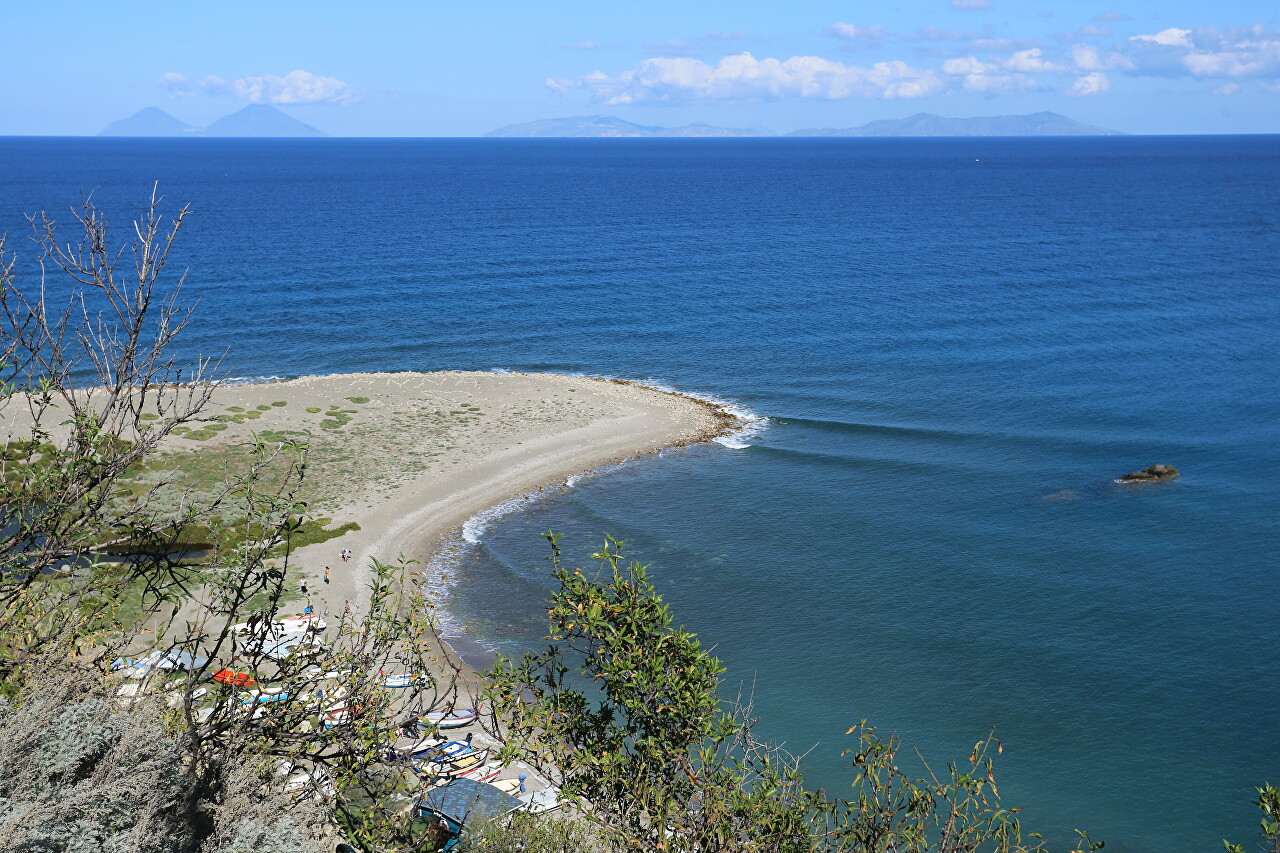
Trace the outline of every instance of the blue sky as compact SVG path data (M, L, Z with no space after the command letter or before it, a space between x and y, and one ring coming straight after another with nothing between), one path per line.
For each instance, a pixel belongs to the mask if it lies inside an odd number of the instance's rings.
M0 134L89 134L145 106L158 106L198 126L250 103L270 103L336 136L472 136L508 123L567 115L610 114L641 123L673 126L696 121L782 132L801 127L845 127L922 112L959 116L1057 111L1087 122L1136 133L1280 132L1280 3L1242 0L1208 3L1179 0L931 0L898 3L834 2L749 3L712 0L633 3L291 2L47 2L9 4L4 16L5 46L1 53Z

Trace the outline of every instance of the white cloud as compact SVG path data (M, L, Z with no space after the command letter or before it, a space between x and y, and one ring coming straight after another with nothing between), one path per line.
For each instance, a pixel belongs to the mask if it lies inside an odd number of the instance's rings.
M1103 37L1112 35L1112 31L1108 27L1098 24L1087 24L1078 31L1078 35L1086 37Z
M207 75L197 81L173 72L163 74L156 84L170 91L172 97L192 96L197 94L214 95L229 95L255 103L286 104L327 103L349 104L358 102L361 98L360 92L342 81L301 70L295 70L282 77L271 75L253 75L229 82L215 75Z
M1149 42L1160 45L1171 46L1193 47L1190 37L1192 30L1176 28L1169 28L1155 34L1132 36L1130 40L1140 42Z
M1072 45L1072 61L1076 70L1087 72L1111 70L1132 70L1136 67L1132 60L1117 52L1109 52L1105 57L1101 56L1097 48L1090 45L1077 43Z
M1134 63L1134 73L1149 75L1175 77L1188 75L1201 78L1235 79L1280 77L1280 30L1269 30L1259 24L1248 27L1219 30L1213 27L1199 27L1195 29L1170 28L1156 34L1136 36L1131 39L1129 54Z
M588 40L569 45L564 45L565 49L588 51L598 49L599 46L596 42Z
M1077 78L1066 94L1075 97L1087 96L1105 93L1110 89L1110 81L1106 74L1099 72L1094 72Z
M1054 73L1062 71L1062 66L1044 59L1041 50L1037 48L1026 50L1018 51L1002 62L1003 67L1008 70L1025 73Z
M1240 84L1236 83L1227 83L1214 89L1213 92L1220 95L1231 95L1239 93L1242 90Z
M346 83L335 78L318 75L302 70L294 70L282 77L273 75L256 75L237 79L230 88L237 98L255 103L284 104L300 104L323 103L352 104L361 100L361 93Z
M947 59L942 66L942 73L960 78L960 88L966 93L993 95L1027 91L1037 88L1037 83L1033 78L1021 73L1009 74L1000 65L984 62L973 56Z
M1112 11L1097 14L1092 19L1096 21L1122 21L1130 19L1128 15L1121 12Z
M157 81L157 85L169 91L173 98L190 96L196 94L195 88L189 78L184 75L172 72L166 72Z
M983 10L988 9L992 6L990 0L950 0L950 5L953 10L959 10L963 11L972 10Z
M595 100L611 105L665 102L777 100L787 98L834 100L853 98L904 99L924 97L943 93L948 86L935 72L913 68L902 61L880 62L868 67L848 65L819 57L797 56L782 60L772 58L758 59L748 53L723 57L715 66L691 58L655 58L642 61L636 68L612 76L598 71L573 80L549 78L546 85L554 91L563 92L575 87L588 90Z
M884 39L885 31L882 26L859 26L843 22L839 22L824 29L824 33L830 36L841 40L854 47L867 47L877 45Z

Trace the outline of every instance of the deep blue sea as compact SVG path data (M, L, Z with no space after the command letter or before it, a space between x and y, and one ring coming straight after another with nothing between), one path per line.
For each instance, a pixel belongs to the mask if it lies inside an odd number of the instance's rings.
M727 662L726 689L753 688L760 731L808 754L810 778L838 793L845 784L842 732L862 717L901 735L936 764L960 758L993 726L1004 743L1000 792L1063 850L1079 826L1118 852L1218 850L1223 835L1246 842L1256 830L1253 787L1280 777L1280 136L1262 137L874 140L364 140L292 141L0 139L0 225L27 257L22 213L63 209L91 188L124 230L157 179L167 200L196 208L179 250L199 312L185 343L191 352L223 352L231 376L259 377L362 370L502 369L581 372L649 380L734 401L770 421L739 450L715 444L629 463L492 522L468 555L451 603L478 643L513 651L540 638L547 573L541 529L564 530L570 553L583 556L609 531L647 563L678 617ZM1174 464L1184 476L1168 484L1120 490L1110 479L1155 463Z

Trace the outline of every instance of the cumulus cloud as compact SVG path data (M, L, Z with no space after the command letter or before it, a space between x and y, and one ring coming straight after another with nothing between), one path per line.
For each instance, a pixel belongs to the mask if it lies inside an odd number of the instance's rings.
M1225 95L1231 95L1239 93L1242 87L1237 83L1227 83L1214 89L1214 94Z
M1001 63L1005 69L1016 72L1031 73L1056 73L1063 70L1062 66L1044 58L1042 52L1039 48L1035 48L1016 52Z
M286 104L330 103L351 104L362 100L360 91L335 78L317 75L301 70L295 70L281 77L273 75L252 75L229 82L215 75L207 75L197 81L173 72L163 74L157 83L174 97L192 96L197 94L214 95L230 95L253 103Z
M947 84L933 71L916 69L900 61L880 62L866 68L812 56L798 56L783 60L771 58L757 59L748 52L724 57L714 65L690 58L655 58L642 61L636 68L612 76L599 71L572 80L549 78L546 86L559 93L578 87L590 92L594 100L610 105L673 102L716 101L765 101L792 98L831 100L853 98L904 99L925 97L943 93Z
M950 0L950 5L953 10L959 10L963 11L974 10L983 10L988 9L992 6L990 0Z
M839 22L824 29L824 33L843 42L849 47L870 47L878 45L882 42L885 36L885 29L880 26L859 26L843 22Z
M198 80L193 80L184 75L172 72L167 72L160 77L156 84L170 92L170 96L176 98L194 96L200 94L216 95L229 93L230 85L223 79L214 75L208 75Z
M1109 21L1107 22L1130 20L1129 16L1125 13L1114 11L1100 13L1094 16L1092 20L1099 21Z
M361 100L361 93L350 85L335 78L318 75L302 70L295 70L281 77L273 75L256 75L237 79L232 85L233 94L238 98L255 103L282 104L305 104L322 103L351 104Z
M1280 88L1280 31L1260 25L1222 29L1211 27L1170 27L1133 36L1107 47L1078 40L1078 36L1104 37L1108 28L1092 24L1051 44L1023 38L997 38L995 27L984 27L982 32L928 28L898 33L880 27L840 21L825 28L825 34L850 48L908 42L916 45L917 60L911 63L897 60L858 65L812 56L758 59L747 52L723 57L718 62L692 55L711 35L649 47L663 54L617 74L598 71L580 78L548 78L546 85L556 92L587 91L594 101L612 105L636 103L775 100L779 99L918 98L957 93L993 95L1051 88L1077 97L1109 92L1114 75L1198 78L1230 85L1253 79L1270 91ZM198 85L182 78L161 83L177 93ZM1229 85L1218 88L1219 93L1235 92ZM1114 21L1119 13L1108 13L1102 17Z
M1022 74L1011 74L1000 65L984 62L972 56L947 59L942 66L942 73L959 79L961 90L968 93L990 95L1029 91L1038 87L1034 78Z
M1110 88L1110 81L1106 74L1099 72L1094 72L1077 78L1066 94L1073 97L1080 97L1101 94L1107 92Z
M1169 28L1155 34L1131 36L1131 41L1146 42L1168 46L1176 46L1193 47L1190 39L1191 29Z
M1194 29L1170 28L1154 34L1131 37L1129 55L1134 64L1133 73L1160 76L1186 76L1234 80L1250 78L1280 78L1280 30L1269 30L1259 24L1247 27L1222 30L1212 27L1199 27Z

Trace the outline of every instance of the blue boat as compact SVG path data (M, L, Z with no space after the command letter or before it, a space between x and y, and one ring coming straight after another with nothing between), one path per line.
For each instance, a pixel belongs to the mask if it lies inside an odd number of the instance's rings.
M445 785L428 790L418 802L417 807L419 816L438 821L436 828L446 839L440 851L447 853L457 846L465 830L470 826L501 818L523 807L523 802L489 784L459 777Z

